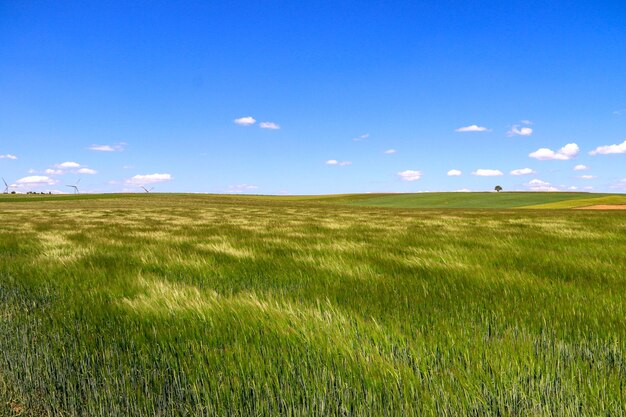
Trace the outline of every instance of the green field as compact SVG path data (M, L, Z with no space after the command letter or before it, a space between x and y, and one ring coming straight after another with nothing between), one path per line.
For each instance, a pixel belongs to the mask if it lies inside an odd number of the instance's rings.
M590 198L622 203L622 196L552 193L425 194L286 197L145 194L96 196L0 196L0 416L322 416L626 416L626 211L533 210L508 208L551 204L561 208L589 205Z
M378 195L371 197L355 195L345 203L362 206L392 207L399 208L473 208L482 209L505 208L572 208L597 204L626 204L626 195L609 195L582 193L552 192L506 192L501 193L485 192L476 192L470 193L460 192L452 193L441 192L437 193L397 194ZM595 199L603 199L599 202Z

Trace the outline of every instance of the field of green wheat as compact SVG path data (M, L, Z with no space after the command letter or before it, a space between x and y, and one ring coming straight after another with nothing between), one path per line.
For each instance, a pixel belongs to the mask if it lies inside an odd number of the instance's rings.
M556 198L485 193L486 203L475 195L458 195L410 197L384 195L284 198L184 195L0 197L0 416L626 416L626 211L510 209L543 204L575 208L574 200L597 197L581 194ZM620 204L621 196L597 196Z

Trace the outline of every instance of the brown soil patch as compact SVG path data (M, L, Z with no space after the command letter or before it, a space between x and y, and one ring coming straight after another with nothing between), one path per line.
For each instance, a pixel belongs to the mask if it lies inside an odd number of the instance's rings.
M626 210L626 204L620 204L618 205L595 205L577 208L577 209L586 210Z

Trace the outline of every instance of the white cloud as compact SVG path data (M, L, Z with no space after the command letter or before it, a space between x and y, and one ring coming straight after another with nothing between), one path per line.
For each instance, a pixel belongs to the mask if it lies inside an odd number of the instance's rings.
M10 154L2 154L1 156L0 154L0 159L9 159L14 160L18 159L16 155Z
M619 144L608 145L597 147L595 150L588 153L593 156L600 154L606 155L607 154L622 154L626 153L626 139L623 143Z
M516 169L511 171L510 174L515 176L526 175L534 174L536 172L530 168L523 168L521 169Z
M529 190L536 191L558 191L558 188L557 188L553 186L548 182L538 179L534 179L525 184L525 185Z
M455 192L471 192L471 190L466 188L462 189L455 190Z
M533 123L532 121L525 119L520 122L523 124L528 125L532 125Z
M51 175L60 175L64 174L64 171L60 170L51 169L47 169L43 172L46 174ZM36 171L32 170L28 172L34 172Z
M568 190L570 190L574 191L578 189L578 187L576 186L572 186L568 187Z
M520 125L513 125L509 131L507 133L508 136L515 136L513 135L522 136L531 136L533 132L533 129L529 127L520 127Z
M75 162L67 161L69 162L65 162L58 164L56 164L55 167L60 168L80 168L81 166L79 163Z
M352 139L355 141L361 141L365 140L369 138L369 134L368 133L359 136L355 138Z
M422 175L423 174L419 171L413 170L407 170L399 172L396 174L404 181L415 181L420 179Z
M57 184L59 181L52 179L47 176L40 176L34 175L36 176L28 176L17 180L15 184L12 185L12 187L20 187L22 188L30 186L53 185Z
M169 173L156 173L154 174L136 175L126 180L125 183L129 185L137 185L137 186L169 181L173 178Z
M580 165L576 165L573 169L575 171L581 171L589 169L586 165L578 164Z
M477 169L476 171L472 172L472 175L477 176L484 176L488 177L497 176L502 176L503 174L500 170L486 169Z
M391 154L395 154L398 152L394 149L389 149L384 151L384 154L393 155Z
M572 144L567 144L558 150L556 152L548 148L541 148L536 151L529 154L529 157L534 158L540 160L568 160L573 158L577 156L580 150L580 149L576 143L570 143Z
M81 174L85 174L92 175L97 174L97 171L89 168L80 168L80 169L76 171L76 173Z
M456 132L482 132L489 131L490 129L476 125L474 124L475 125L471 125L455 129Z
M620 115L626 114L626 109L622 109L614 111L613 110L613 114L617 116L622 116Z
M259 187L255 185L247 184L237 184L235 185L230 185L228 188L228 192L231 193L241 193L249 191L257 190Z
M350 165L352 165L352 162L350 161L339 161L332 159L331 160L327 160L325 163L328 165L348 166Z
M243 126L248 126L252 125L256 123L256 121L253 117L249 116L244 117L238 118L234 120L234 123Z
M462 171L456 169L452 169L447 172L447 176L458 176L462 175Z
M88 150L103 152L110 152L123 151L126 144L126 143L122 142L117 144L111 145L100 145L94 144L87 148L90 149Z
M267 129L271 129L276 130L280 129L280 126L277 124L273 122L262 122L259 124L260 128Z
M583 175L578 178L580 178L586 180L594 179L598 177L591 175Z

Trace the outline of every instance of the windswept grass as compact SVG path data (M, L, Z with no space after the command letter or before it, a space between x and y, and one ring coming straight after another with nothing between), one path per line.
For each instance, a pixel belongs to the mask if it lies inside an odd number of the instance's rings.
M626 259L626 213L536 210L411 210L342 205L314 199L284 200L280 198L154 195L127 198L13 202L0 203L0 415L55 416L235 416L268 415L573 416L626 415Z

